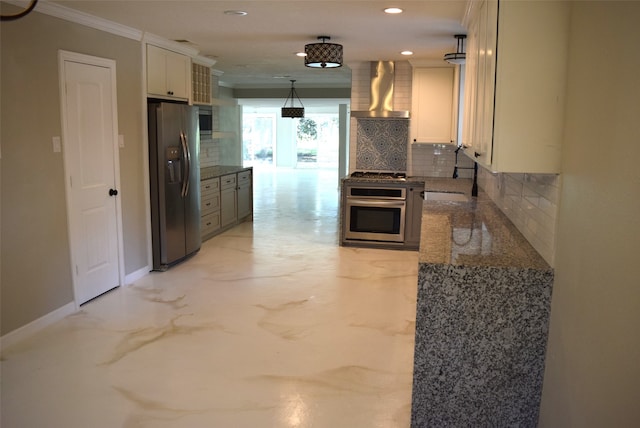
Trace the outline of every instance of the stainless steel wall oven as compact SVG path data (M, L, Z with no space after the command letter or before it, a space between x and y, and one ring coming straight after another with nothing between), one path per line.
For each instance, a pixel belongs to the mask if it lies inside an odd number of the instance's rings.
M406 187L402 186L387 186L383 185L359 184L354 183L345 186L345 240L376 241L380 242L403 243L405 238Z

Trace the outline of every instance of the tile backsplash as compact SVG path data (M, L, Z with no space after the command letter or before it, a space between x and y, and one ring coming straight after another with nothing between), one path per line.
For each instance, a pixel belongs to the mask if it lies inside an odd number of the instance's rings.
M455 152L456 146L452 144L411 144L409 156L409 175L415 176L434 177L452 177L456 163ZM473 178L473 161L461 152L458 154L458 177L463 178Z
M356 166L357 170L403 171L407 171L408 120L394 119L357 119L357 133Z
M553 174L529 174L493 173L479 166L478 173L478 184L545 260L550 266L554 266L556 219L561 181L561 176ZM412 144L410 148L408 167L409 174L414 176L435 177L452 177L455 164L455 145L443 144ZM458 177L463 178L473 178L473 161L464 154L458 153Z
M556 220L562 176L553 174L531 174L493 173L483 168L479 168L478 179L479 185L505 214L550 266L554 267L555 249Z

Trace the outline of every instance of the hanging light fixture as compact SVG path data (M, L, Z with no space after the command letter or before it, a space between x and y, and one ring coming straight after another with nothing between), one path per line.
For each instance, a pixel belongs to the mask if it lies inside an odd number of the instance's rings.
M304 118L304 107L294 87L295 80L291 80L291 89L289 95L285 101L285 105L282 107L281 112L282 117L297 118ZM300 103L301 107L294 107L294 97L297 98L299 103ZM287 102L291 99L290 106L287 106Z
M466 55L464 51L464 40L466 39L466 35L461 35L459 34L454 36L457 40L457 49L455 53L448 53L444 55L444 60L450 63L455 64L464 64L466 59Z
M318 39L323 41L320 43L305 44L305 66L316 68L333 68L342 66L343 58L343 46L338 44L330 43L326 43L325 40L330 40L330 36L318 36Z

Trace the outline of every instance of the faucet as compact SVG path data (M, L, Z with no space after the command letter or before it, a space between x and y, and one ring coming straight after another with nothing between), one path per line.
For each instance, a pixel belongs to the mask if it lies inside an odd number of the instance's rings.
M458 167L458 155L459 151L463 148L463 145L458 145L454 152L455 152L455 163L453 175L453 179L458 179L458 169L474 169L473 181L471 193L471 197L477 197L478 195L477 175L478 171L478 166L477 161L474 161L474 167Z

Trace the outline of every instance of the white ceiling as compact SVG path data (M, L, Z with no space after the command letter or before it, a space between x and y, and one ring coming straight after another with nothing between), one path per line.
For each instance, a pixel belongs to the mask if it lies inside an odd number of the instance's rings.
M291 87L290 79L296 79L296 87L350 87L350 63L381 60L442 61L443 54L456 51L455 33L467 33L461 24L467 4L466 0L379 1L375 0L342 1L338 0L256 0L252 1L184 0L161 1L153 0L85 0L81 1L50 1L171 40L186 40L203 55L216 58L213 68L223 72L219 82L225 86L236 88L270 88ZM331 42L343 45L345 66L334 69L307 69L302 58L295 56L308 43L315 43L320 35L330 35ZM397 15L384 14L383 9L389 6L402 7L405 13ZM225 10L240 10L248 12L246 16L225 15ZM400 54L404 49L415 52L411 58Z

